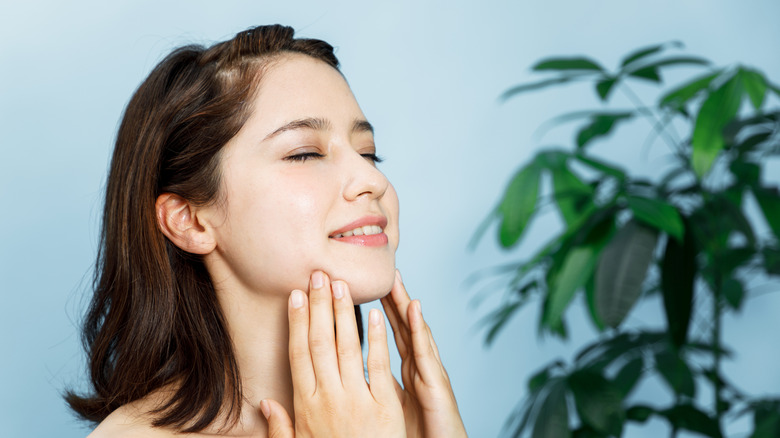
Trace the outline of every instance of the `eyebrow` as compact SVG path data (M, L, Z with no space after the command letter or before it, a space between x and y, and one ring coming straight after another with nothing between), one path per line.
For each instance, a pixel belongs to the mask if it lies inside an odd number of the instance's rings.
M332 125L328 120L321 118L304 118L302 119L294 120L278 128L266 136L263 140L267 140L286 131L302 129L309 129L317 131L326 131L331 129ZM367 132L374 133L374 128L367 120L361 119L356 119L353 123L352 132Z

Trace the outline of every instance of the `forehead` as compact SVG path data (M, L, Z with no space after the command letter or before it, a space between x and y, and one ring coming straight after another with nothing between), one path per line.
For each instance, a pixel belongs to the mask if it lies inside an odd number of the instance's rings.
M305 55L291 54L279 58L268 64L262 73L252 104L252 113L247 123L261 130L271 130L290 121L305 118L317 118L329 121L337 126L341 123L351 124L357 119L364 119L363 114L346 81L338 70L321 61Z

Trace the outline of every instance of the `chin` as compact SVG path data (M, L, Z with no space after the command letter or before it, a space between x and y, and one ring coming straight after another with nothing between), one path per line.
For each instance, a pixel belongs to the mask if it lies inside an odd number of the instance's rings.
M395 277L395 267L392 266L385 269L364 271L357 273L353 271L346 275L341 276L334 272L333 280L342 280L347 282L352 299L356 305L370 302L382 298L390 292L394 283Z

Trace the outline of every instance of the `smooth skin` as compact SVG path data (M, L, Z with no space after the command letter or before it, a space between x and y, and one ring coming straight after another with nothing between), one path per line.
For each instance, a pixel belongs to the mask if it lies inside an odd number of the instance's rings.
M369 312L367 369L370 385L364 378L362 357L348 284L336 280L329 286L327 276L319 272L314 272L310 286L310 310L306 308L307 301L304 292L297 290L292 292L289 302L290 338L289 348L294 387L295 424L280 404L272 400L262 400L261 409L268 421L270 438L329 436L350 437L467 437L447 373L443 366L429 327L423 319L419 300L411 301L397 270L392 292L381 300L394 332L397 345L402 358L403 388L391 374L384 321L379 310L373 309Z
M289 302L290 335L289 348L294 389L295 421L294 425L282 405L270 400L261 401L261 409L269 422L269 438L336 436L343 437L405 437L404 414L394 387L395 380L391 374L384 322L380 312L374 308L369 314L367 371L370 384L366 382L363 371L363 363L352 300L347 283L338 280L331 284L326 275L318 271L313 274L308 299L310 306L306 306L307 297L301 290L292 291Z
M327 64L303 55L286 55L269 63L252 104L253 112L240 131L221 151L221 187L217 202L200 206L169 192L158 196L156 207L159 228L178 248L202 256L213 282L234 346L244 398L237 424L225 426L223 416L195 436L288 437L331 436L346 437L445 436L457 437L462 425L449 382L417 303L412 305L395 271L395 251L399 242L397 194L376 165L374 134L342 75ZM116 410L94 431L92 437L159 437L182 436L171 429L152 428L152 411L166 401L175 388L174 384ZM385 305L404 364L403 390L391 375L385 325L379 311L369 313L367 366L370 384L366 382L352 305L382 298L393 290ZM377 246L361 246L333 237L356 221L379 217L387 222L383 229L388 244Z

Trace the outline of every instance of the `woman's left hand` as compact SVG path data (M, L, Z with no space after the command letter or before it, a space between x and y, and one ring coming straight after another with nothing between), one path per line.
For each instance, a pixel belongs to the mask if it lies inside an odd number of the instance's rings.
M419 300L411 301L401 279L400 273L396 272L396 278L391 293L381 300L384 309L393 330L397 347L402 360L402 375L403 387L395 385L403 408L408 437L428 438L439 437L467 437L448 375L440 359L438 350L430 330L423 318Z

